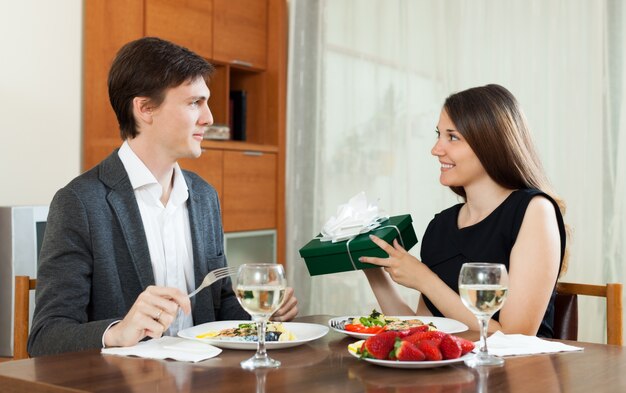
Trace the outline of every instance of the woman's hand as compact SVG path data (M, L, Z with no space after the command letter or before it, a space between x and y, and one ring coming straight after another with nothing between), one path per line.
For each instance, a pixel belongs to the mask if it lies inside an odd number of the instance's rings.
M123 320L113 326L105 333L104 340L105 346L133 346L146 337L159 338L169 327L176 317L179 307L188 315L192 310L188 296L176 288L166 287L149 286L139 296Z
M378 237L374 235L370 235L371 240L389 255L389 258L364 257L359 258L359 262L369 263L383 267L384 269L395 282L406 287L413 288L422 292L421 285L426 282L433 273L421 262L416 258L410 254L398 243L397 239L394 239L393 246Z

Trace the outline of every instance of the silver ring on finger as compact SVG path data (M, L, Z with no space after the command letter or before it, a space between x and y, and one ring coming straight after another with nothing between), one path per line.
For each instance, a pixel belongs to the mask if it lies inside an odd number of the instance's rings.
M159 320L161 315L163 311L161 308L157 313L154 319L154 320L158 321Z

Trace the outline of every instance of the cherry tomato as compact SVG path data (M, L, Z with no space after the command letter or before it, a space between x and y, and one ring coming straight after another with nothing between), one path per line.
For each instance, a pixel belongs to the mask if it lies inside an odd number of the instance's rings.
M359 333L372 334L376 334L385 330L385 326L377 326L367 327L361 324L346 324L345 326L345 330L348 331Z

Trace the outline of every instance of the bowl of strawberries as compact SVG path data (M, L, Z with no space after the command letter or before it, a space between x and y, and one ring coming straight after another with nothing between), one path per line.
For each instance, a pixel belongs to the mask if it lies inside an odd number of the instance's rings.
M426 368L439 367L461 362L473 356L472 350L476 347L473 342L457 336L437 330L429 330L425 327L417 327L406 330L396 331L384 331L368 338L348 345L348 350L351 355L368 362L382 366L398 368Z

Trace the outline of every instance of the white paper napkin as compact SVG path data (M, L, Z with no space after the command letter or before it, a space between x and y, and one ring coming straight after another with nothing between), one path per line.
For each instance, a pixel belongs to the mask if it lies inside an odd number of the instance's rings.
M219 348L199 341L193 341L181 338L166 336L158 339L154 339L138 343L137 345L129 347L125 347L105 348L100 351L104 354L109 354L125 356L135 356L154 359L171 359L181 361L197 362L217 356L223 351Z
M575 351L582 351L584 348L567 345L560 342L543 340L535 336L529 336L518 334L504 334L499 330L487 338L487 344L488 352L493 355L502 356L529 355L533 354L562 352ZM473 352L478 352L480 343L476 341L476 347Z

